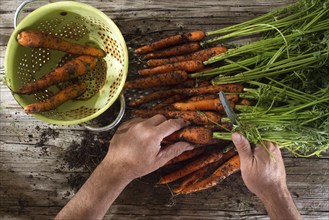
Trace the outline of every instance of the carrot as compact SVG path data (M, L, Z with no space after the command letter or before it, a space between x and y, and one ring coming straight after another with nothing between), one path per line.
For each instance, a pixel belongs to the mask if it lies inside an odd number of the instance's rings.
M68 62L61 67L57 68L52 72L45 75L37 81L26 84L16 91L15 93L20 94L32 94L38 91L43 90L53 85L55 85L86 74L86 72L95 68L97 62L97 58L89 56L80 56Z
M223 155L222 151L217 150L215 150L211 152L204 155L200 157L196 160L175 171L164 176L160 179L158 183L161 184L165 184L173 182L195 171L216 161L220 160L220 159Z
M164 107L168 107L168 105L182 100L186 97L185 96L178 94L174 94L176 95L171 96L166 99L163 100L159 103L154 106L153 105L153 110L163 110Z
M218 97L214 99L206 99L198 101L178 102L173 104L173 105L177 110L186 111L205 110L210 110L223 111L223 107ZM236 94L231 94L226 96L227 98L230 102L232 107L234 108L235 104L235 103L238 99L238 95Z
M24 111L27 113L37 113L52 110L56 108L65 102L69 100L77 97L83 93L86 89L87 88L86 84L82 83L78 83L67 87L56 94L47 100L43 102L30 104L24 107Z
M202 154L206 151L206 148L204 147L200 147L187 151L183 152L183 153L167 162L165 165L170 165L184 161L188 160L189 159L194 158Z
M206 189L216 185L223 180L234 173L239 171L240 169L240 160L239 155L235 155L223 164L209 177L193 184L186 187L182 190L181 189L180 194L186 194Z
M243 86L240 84L225 84L221 85L214 85L202 87L194 88L188 88L176 89L176 93L183 94L187 96L192 96L208 94L214 94L220 92L218 91L223 91L229 93L239 93L243 92Z
M154 51L156 52L146 54L144 57L146 59L160 58L174 56L190 53L199 49L200 48L200 44L198 43L187 43L189 44L185 44L173 47L164 50L158 51Z
M201 41L205 36L205 32L201 31L192 31L194 32L190 32L182 34L171 36L152 43L136 49L134 53L142 54L147 53L164 48L189 42Z
M172 71L176 70L180 70L188 72L192 72L200 70L204 68L202 61L195 60L191 60L189 61L184 61L165 65L156 67L155 68L151 68L140 70L138 72L140 75L145 76L153 75L163 73Z
M208 165L203 167L200 169L192 173L185 179L180 183L178 187L174 188L173 191L175 193L179 193L185 189L186 187L195 183L209 173L214 171L216 169L223 163L238 153L234 150L231 150L226 153L223 154L222 158L219 159L219 160Z
M199 125L208 124L212 124L211 120L212 121L216 121L214 122L220 123L221 119L221 117L218 113L212 112L204 112L203 111L204 115L199 113L195 111L176 111L156 110L132 110L132 114L145 118L152 117L155 115L160 114L164 115L167 118L172 118L172 119L176 118L180 118L195 124Z
M177 94L179 94L187 96L192 96L217 93L222 90L222 91L232 93L238 93L243 91L243 86L239 84L226 84L222 85L208 86L203 87L191 88L182 88L167 90L162 90L151 93L144 96L140 98L134 100L128 103L129 106L135 106L143 104L154 100L163 98L171 96Z
M148 76L143 78L139 78L134 80L128 81L125 84L125 88L136 89L148 88L155 87L171 85L179 84L187 80L188 76L186 72L184 71L170 71L172 72L168 72L155 75Z
M26 47L37 48L47 48L61 51L72 54L79 55L86 55L98 57L103 57L107 54L103 50L93 47L78 44L67 41L56 36L55 35L43 33L39 31L27 30L29 31L24 31L20 32L17 36L17 40L19 44Z
M241 99L238 103L240 105L242 105L251 106L251 102L249 100L244 98L245 99Z
M144 96L131 101L127 104L130 106L137 106L148 102L151 101L163 98L168 97L172 95L176 95L175 90L160 90L146 95Z
M173 63L190 60L196 60L205 61L212 57L225 52L228 50L224 47L214 47L212 48L204 49L196 52L181 56L177 56L168 58L156 59L151 59L147 61L147 65L151 67L159 66L167 64Z
M194 144L207 145L222 143L223 141L219 139L214 139L212 133L212 128L207 127L203 126L189 126L177 131L166 137L163 140L164 143L169 143L179 141L185 141L190 142Z
M188 102L191 101L191 102L205 100L210 99L214 99L218 97L218 95L211 94L209 95L204 95L194 96L190 98L187 100Z

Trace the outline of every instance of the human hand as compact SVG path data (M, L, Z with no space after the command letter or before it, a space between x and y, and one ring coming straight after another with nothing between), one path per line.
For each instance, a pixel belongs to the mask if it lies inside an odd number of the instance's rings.
M284 165L280 149L277 145L270 142L266 142L264 143L267 148L272 154L273 159L269 154L264 148L264 147L257 143L256 148L252 149L247 139L242 135L238 133L234 133L232 136L232 139L236 147L240 157L241 165L241 171L242 177L248 189L252 192L262 200L265 200L277 193L282 193L282 191L287 192L286 178L286 174Z
M135 118L125 123L120 126L113 137L110 143L109 150L104 160L114 166L119 167L121 171L120 173L130 180L143 176L158 169L170 160L185 151L193 149L193 146L186 142L178 142L168 146L163 149L160 144L164 137L165 137L189 124L181 119L173 119L167 120L163 115L157 115L149 119Z

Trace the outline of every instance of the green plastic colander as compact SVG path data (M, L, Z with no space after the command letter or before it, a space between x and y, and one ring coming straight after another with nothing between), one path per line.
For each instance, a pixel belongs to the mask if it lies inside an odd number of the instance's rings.
M77 2L65 1L47 4L35 10L28 15L16 26L17 18L20 12L29 1L24 3L17 9L14 23L15 29L10 38L7 47L5 58L5 74L7 84L11 91L15 91L23 85L27 83L32 82L73 58L72 56L63 52L41 48L28 48L20 46L16 39L18 33L24 30L37 30L47 33L56 35L72 42L99 47L106 51L107 55L97 63L96 68L85 75L81 80L87 83L87 91L81 96L74 100L69 101L63 104L56 109L51 111L35 114L33 116L46 123L67 125L78 124L82 124L95 118L104 112L120 97L121 105L121 109L115 123L119 122L124 112L124 99L121 93L127 76L128 68L128 53L125 41L120 31L113 21L102 12L95 8L89 5ZM32 103L44 101L65 86L53 86L43 91L30 95L20 95L13 93L13 96L22 107ZM87 127L91 130L94 128Z

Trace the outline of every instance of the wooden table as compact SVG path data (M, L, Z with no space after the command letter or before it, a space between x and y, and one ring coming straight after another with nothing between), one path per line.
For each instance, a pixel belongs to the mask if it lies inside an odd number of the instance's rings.
M85 129L80 126L60 126L50 125L39 121L25 114L13 98L9 90L2 81L0 89L1 93L0 119L1 123L0 134L1 153L0 157L1 169L1 198L0 217L6 219L51 219L65 205L74 192L68 183L69 175L86 174L85 170L69 168L63 156L73 141L80 141L85 133ZM200 29L207 31L244 21L267 12L275 8L291 4L294 0L229 0L188 1L166 0L162 1L144 0L108 1L97 0L93 1L83 1L101 10L114 20L121 30L126 40L129 50L148 41L179 32ZM180 196L172 198L169 189L165 186L154 186L157 176L153 174L132 182L124 191L107 213L106 219L238 219L267 218L266 212L263 206L255 196L247 190L243 183L240 174L236 174L212 189L186 196ZM288 187L304 219L329 219L329 156L308 159L296 158L284 151ZM4 76L4 59L7 42L13 30L13 16L21 1L1 0L0 43L1 77ZM26 11L30 11L44 3L37 3L28 7ZM137 63L131 62L130 75Z

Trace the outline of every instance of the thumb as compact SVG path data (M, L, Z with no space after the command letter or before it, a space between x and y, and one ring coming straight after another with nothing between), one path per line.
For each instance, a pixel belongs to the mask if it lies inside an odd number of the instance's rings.
M238 133L233 133L232 136L232 140L234 144L235 145L241 160L243 160L242 161L250 158L251 156L252 158L252 152L250 144L248 140L242 135Z
M158 156L160 157L159 162L162 165L166 164L168 161L178 156L184 152L185 151L191 150L195 148L190 144L186 142L177 142L168 146L164 149L159 152Z

